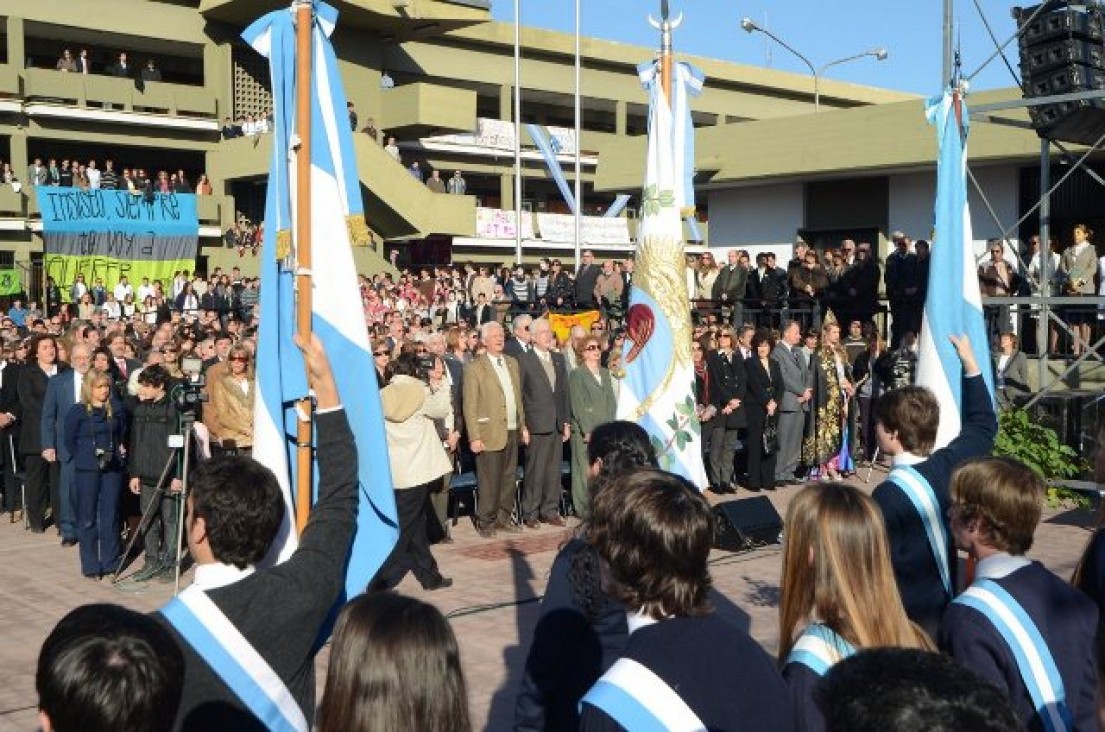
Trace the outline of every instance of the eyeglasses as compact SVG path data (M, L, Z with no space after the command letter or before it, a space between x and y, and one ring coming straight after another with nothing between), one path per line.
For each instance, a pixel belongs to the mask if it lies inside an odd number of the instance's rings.
M249 358L245 356L232 356L228 358L229 361L244 362L248 362Z
M732 335L725 333L719 334L719 339L732 339Z
M599 346L595 344L592 344L585 346L583 350L586 351L595 351L600 350Z
M377 357L390 356L390 352L386 351L376 351L373 355Z

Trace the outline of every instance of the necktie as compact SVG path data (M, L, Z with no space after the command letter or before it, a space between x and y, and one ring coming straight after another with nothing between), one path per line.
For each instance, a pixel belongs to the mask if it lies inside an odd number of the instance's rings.
M555 389L556 385L556 378L555 371L551 362L551 357L547 352L539 355L545 372L549 380L550 385Z
M127 375L126 363L125 359L116 359L116 363L122 376L125 378Z

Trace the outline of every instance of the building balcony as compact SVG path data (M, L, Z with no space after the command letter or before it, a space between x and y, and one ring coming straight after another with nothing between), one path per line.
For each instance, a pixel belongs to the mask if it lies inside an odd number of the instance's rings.
M24 109L29 116L56 117L115 124L126 123L169 128L218 131L218 112L215 97L204 87L158 82L138 82L134 80L94 74L86 75L62 72L50 69L29 68L24 71ZM0 74L0 92L4 78Z
M385 239L419 238L435 234L470 236L475 232L475 197L434 193L417 181L379 145L366 135L354 135L354 151L358 175L362 188L366 217L369 227ZM273 135L267 134L221 141L217 153L210 158L213 178L227 181L262 177L268 174Z
M476 93L470 90L446 87L427 83L412 83L386 90L383 96L384 106L378 118L379 128L402 137L417 138L451 132L468 132L476 128Z

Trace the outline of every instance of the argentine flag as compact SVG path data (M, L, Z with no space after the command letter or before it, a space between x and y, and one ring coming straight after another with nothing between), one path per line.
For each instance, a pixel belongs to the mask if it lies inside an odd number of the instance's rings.
M695 409L695 379L692 361L690 307L685 281L685 260L680 213L681 203L673 145L673 117L654 66L642 70L642 80L650 94L649 132L645 183L642 195L638 250L635 256L635 272L626 319L626 340L624 351L625 376L619 392L617 418L638 422L649 434L662 468L683 476L703 490L707 484L703 462L701 429Z
M943 95L930 99L926 106L926 117L936 127L939 151L935 208L935 235L932 244L928 285L919 345L917 384L932 389L940 405L940 421L935 448L943 447L958 435L961 425L962 367L948 335L967 334L978 361L991 396L994 390L989 364L989 346L984 323L980 290L976 270L966 180L966 143L969 126L967 107L961 93L947 89Z
M312 48L311 199L313 329L326 349L357 445L360 490L357 528L347 571L346 592L349 597L362 593L394 546L398 532L385 435L368 335L351 248L351 233L364 228L363 210L346 110L346 99L329 37L338 18L335 8L315 2ZM284 525L274 547L276 561L286 560L296 548L294 487L296 483L295 444L297 414L293 403L308 393L302 353L294 346L296 257L291 234L294 230L296 145L295 114L295 10L283 9L266 14L243 32L243 39L269 60L274 103L274 130L261 267L260 324L257 351L257 390L253 456L275 472L283 488L287 508ZM317 498L317 461L314 490Z

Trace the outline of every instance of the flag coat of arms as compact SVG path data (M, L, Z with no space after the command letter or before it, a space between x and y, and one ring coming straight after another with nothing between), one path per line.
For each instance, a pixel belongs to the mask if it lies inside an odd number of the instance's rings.
M329 37L336 24L337 10L321 2L314 3L310 146L311 196L312 328L326 349L357 446L359 490L357 529L349 560L346 585L347 597L362 593L396 543L398 532L385 432L368 335L351 247L352 240L366 229L346 110L346 99ZM295 230L296 158L299 136L295 128L296 72L294 10L283 9L264 15L242 34L247 43L269 60L274 102L274 135L267 193L261 276L260 317L257 351L257 388L253 456L274 471L284 492L287 509L284 525L274 547L272 561L283 561L296 549L293 490L297 483L295 456L298 413L294 403L309 393L302 355L294 343L297 245L290 234ZM313 490L317 491L317 462Z
M692 360L690 306L685 280L685 256L682 235L680 188L677 183L673 133L673 116L654 65L642 71L642 79L650 95L649 133L645 183L641 199L641 215L635 264L635 274L626 317L626 342L624 348L625 377L619 391L617 418L637 422L648 431L662 468L683 476L701 489L708 483L702 458L701 428L696 410L695 378Z
M927 119L937 130L938 147L937 186L934 211L935 231L930 258L930 270L919 345L917 383L933 391L940 406L940 421L936 443L937 448L947 445L961 431L962 367L948 335L967 335L983 366L982 372L991 396L994 391L991 371L985 365L989 350L973 250L973 240L966 182L967 140L969 125L967 105L961 94L948 89L943 95L930 99L926 106Z

